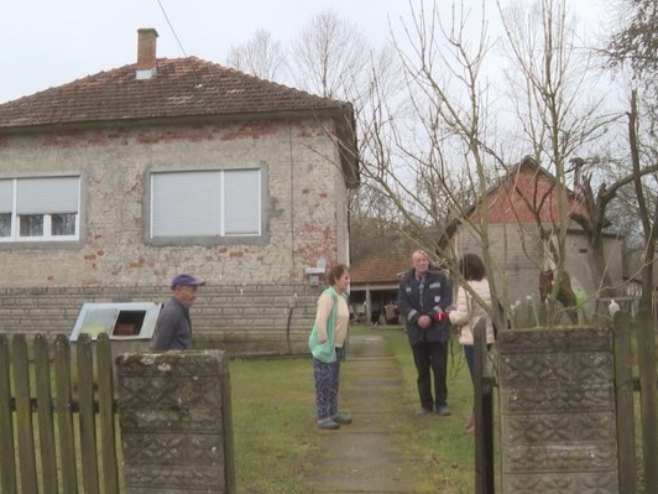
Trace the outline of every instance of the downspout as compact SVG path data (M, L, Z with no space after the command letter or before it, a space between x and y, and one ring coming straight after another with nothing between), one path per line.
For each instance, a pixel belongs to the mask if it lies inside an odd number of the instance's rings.
M294 290L295 276L294 251L294 165L293 154L292 131L291 123L288 123L289 141L290 178L289 176L290 186L290 248L291 260L290 279L292 292L289 300L289 304L286 331L286 341L288 354L292 354L292 350L290 336L292 316L297 300L297 294Z

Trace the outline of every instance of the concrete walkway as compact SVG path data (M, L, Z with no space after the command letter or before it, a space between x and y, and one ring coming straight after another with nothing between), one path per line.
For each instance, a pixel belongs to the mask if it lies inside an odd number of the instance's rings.
M322 493L390 493L419 494L413 483L415 466L414 458L406 458L399 448L410 440L404 429L404 421L410 419L400 412L403 393L401 374L398 363L388 349L382 336L374 334L350 337L347 361L341 365L340 394L339 409L352 415L353 423L335 431L318 431L318 453L316 461L306 469L305 478L309 486L309 492Z

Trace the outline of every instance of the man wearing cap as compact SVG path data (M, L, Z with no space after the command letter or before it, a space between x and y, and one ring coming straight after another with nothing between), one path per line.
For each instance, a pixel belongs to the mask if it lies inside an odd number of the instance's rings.
M191 348L192 342L191 323L189 313L189 309L196 299L198 287L206 283L188 274L179 274L172 279L171 286L173 295L164 305L159 314L156 322L155 333L150 349L155 351L162 350L178 350Z

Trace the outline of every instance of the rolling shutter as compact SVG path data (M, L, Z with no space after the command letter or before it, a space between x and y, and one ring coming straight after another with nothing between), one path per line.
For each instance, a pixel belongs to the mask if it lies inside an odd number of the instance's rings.
M225 171L224 181L225 185L225 235L259 235L261 219L261 197L260 170L256 169L249 170L235 170Z
M34 214L67 213L77 213L79 206L79 177L50 177L46 178L39 178L17 179L17 213L25 215Z
M156 173L152 175L152 201L151 205L152 237L216 236L220 234L220 172L216 171L204 172Z
M11 213L13 209L13 180L0 180L0 213Z

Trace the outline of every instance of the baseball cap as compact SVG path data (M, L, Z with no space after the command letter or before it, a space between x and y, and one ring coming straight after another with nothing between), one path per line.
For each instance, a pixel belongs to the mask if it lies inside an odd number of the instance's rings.
M178 286L201 286L205 285L205 282L198 279L188 274L178 274L172 279L171 284L171 288L174 289Z

